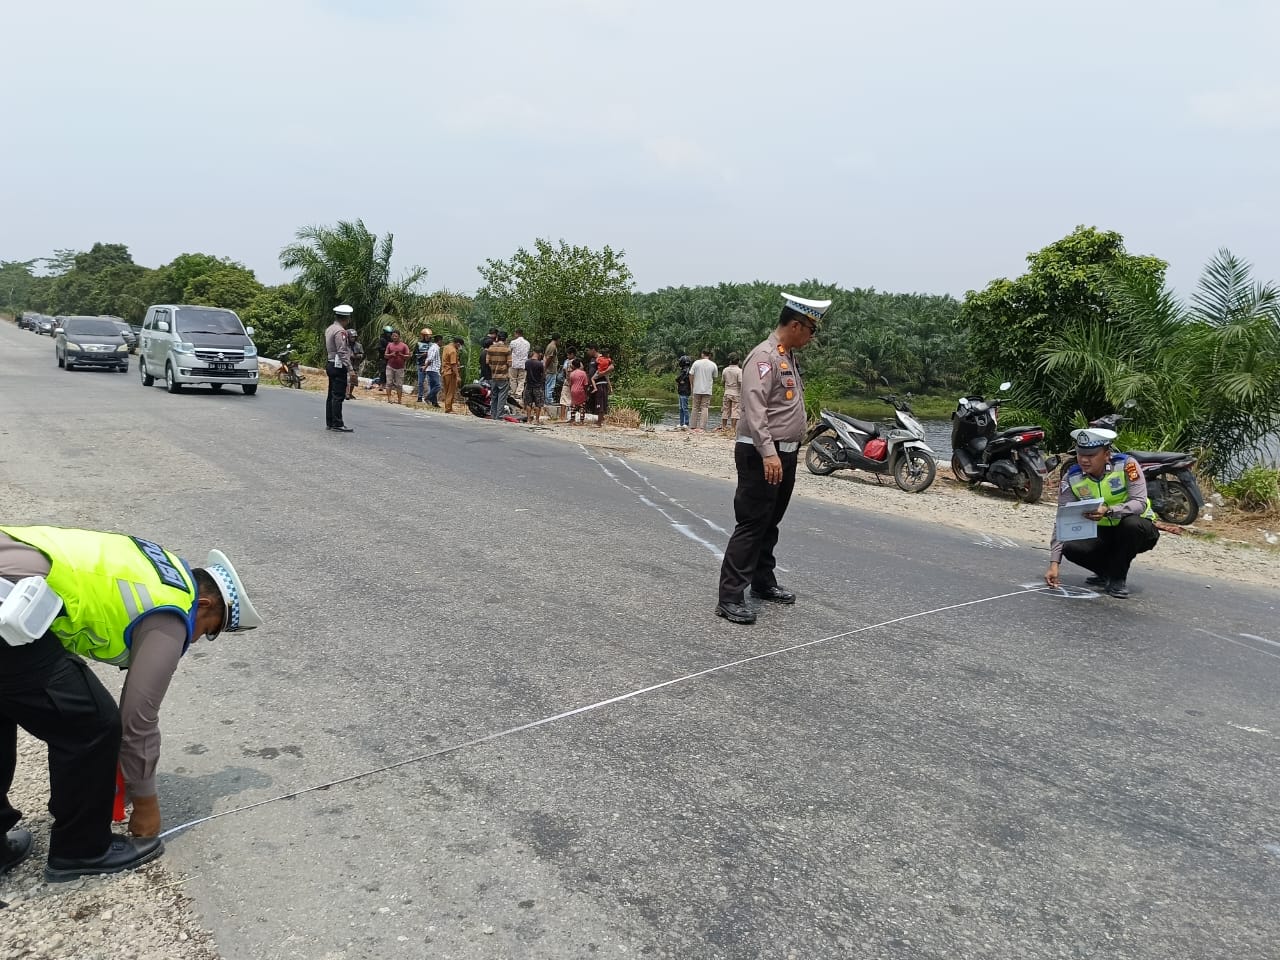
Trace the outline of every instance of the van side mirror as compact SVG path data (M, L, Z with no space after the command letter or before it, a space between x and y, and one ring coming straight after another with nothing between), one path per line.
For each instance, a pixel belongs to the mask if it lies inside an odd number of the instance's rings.
M255 334L255 328L252 326L248 326L244 328L247 335L251 337Z
M64 329L60 326L55 328L53 332L55 336L60 335L64 333Z
M158 321L156 324L156 328L158 332L163 333L169 332L169 324L165 321Z

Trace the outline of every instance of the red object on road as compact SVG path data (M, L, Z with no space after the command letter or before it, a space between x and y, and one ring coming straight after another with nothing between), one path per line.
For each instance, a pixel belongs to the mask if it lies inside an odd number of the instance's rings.
M117 767L116 785L112 817L113 822L118 823L122 822L126 819L125 810L125 782L123 778L122 771Z

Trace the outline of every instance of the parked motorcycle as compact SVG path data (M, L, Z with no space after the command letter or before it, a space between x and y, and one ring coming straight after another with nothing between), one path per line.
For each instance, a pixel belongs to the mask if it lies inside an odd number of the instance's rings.
M294 349L291 343L276 358L281 364L277 372L277 378L281 386L301 389L305 377L298 373L300 363L296 357Z
M892 474L895 482L903 491L915 493L922 492L930 486L936 475L935 454L925 441L924 428L914 417L908 400L889 395L878 398L893 407L899 429L883 429L875 423L859 420L834 411L822 410L817 422L808 432L805 464L811 473L821 476L828 475L839 469L861 470L877 475Z
M952 414L952 469L957 479L972 485L987 481L1002 490L1014 493L1023 502L1036 502L1042 497L1045 480L1058 458L1046 458L1041 448L1046 433L1042 427L1030 425L998 430L998 410L1007 399L998 395L989 400L977 395L959 398L957 409ZM1005 392L1013 385L1006 381L1000 385L999 392Z
M483 418L489 418L491 414L491 390L488 383L482 379L461 386L459 393L473 415ZM524 418L517 413L521 406L509 396L502 412L502 419L519 422Z
M1204 504L1204 498L1192 469L1197 459L1187 452L1122 451L1137 460L1147 482L1148 494L1153 508L1159 517L1166 522L1183 526L1193 524ZM1119 424L1132 420L1117 411L1091 421L1089 426L1118 431ZM1074 449L1064 456L1063 471L1076 461ZM1123 404L1122 410L1130 410L1136 406L1136 401L1130 399Z

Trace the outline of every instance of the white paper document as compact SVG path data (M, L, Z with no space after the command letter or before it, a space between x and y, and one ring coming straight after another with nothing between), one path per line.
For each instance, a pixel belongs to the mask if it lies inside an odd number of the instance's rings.
M1097 534L1097 522L1084 517L1084 513L1092 513L1105 503L1102 499L1087 499L1059 505L1056 521L1056 538L1061 542L1094 538Z

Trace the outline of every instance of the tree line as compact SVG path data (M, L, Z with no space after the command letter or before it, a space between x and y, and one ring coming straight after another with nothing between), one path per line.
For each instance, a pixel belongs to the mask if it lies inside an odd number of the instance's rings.
M988 393L1003 379L1013 379L1019 414L1046 424L1055 443L1066 444L1068 431L1133 399L1139 402L1125 443L1197 450L1216 476L1235 473L1280 431L1280 290L1253 281L1249 265L1224 249L1208 264L1197 292L1185 303L1164 285L1166 264L1155 256L1130 254L1119 233L1084 226L1027 257L1028 270L1019 277L997 279L963 297L842 288L812 280L787 284L737 283L637 292L623 252L540 240L505 259L489 259L478 268L482 283L475 296L425 288L427 270L415 266L393 275L394 235L376 236L360 220L300 228L278 258L293 280L269 287L241 262L204 253L185 253L154 269L136 264L123 243L97 243L88 251L59 250L44 258L0 263L0 310L116 315L137 323L150 303L198 303L235 309L253 327L262 354L271 357L291 341L306 360L321 360L321 332L339 301L355 308L354 324L371 350L385 325L411 338L421 325L476 345L491 326L522 331L535 343L559 334L563 345L611 347L625 381L673 372L679 356L709 349L719 364L761 341L778 318L781 290L834 302L816 342L805 351L806 386L823 399L873 395L887 382L899 393Z

